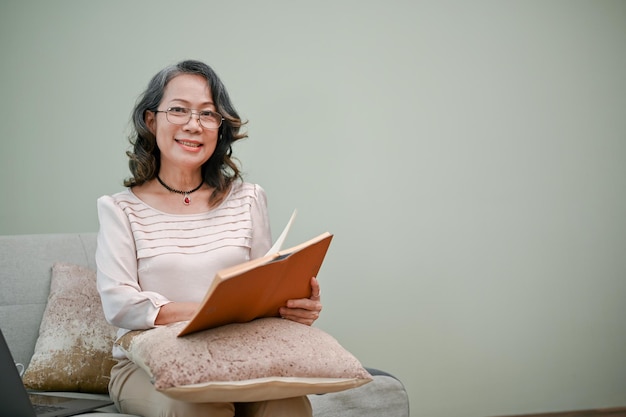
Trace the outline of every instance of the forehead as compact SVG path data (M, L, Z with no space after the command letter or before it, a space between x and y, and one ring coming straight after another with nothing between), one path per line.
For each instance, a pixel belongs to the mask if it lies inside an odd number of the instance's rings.
M203 76L194 74L181 74L171 79L164 88L163 101L170 101L177 100L190 102L207 103L212 103L212 93L209 85L207 81Z

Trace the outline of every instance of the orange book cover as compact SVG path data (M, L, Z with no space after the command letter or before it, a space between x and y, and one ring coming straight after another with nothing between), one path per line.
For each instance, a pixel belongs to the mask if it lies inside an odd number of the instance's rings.
M219 271L216 275L198 311L178 335L182 336L190 333L232 323L245 323L261 317L278 317L280 308L290 299L308 298L311 294L310 279L318 274L333 236L326 232L314 238L293 247Z

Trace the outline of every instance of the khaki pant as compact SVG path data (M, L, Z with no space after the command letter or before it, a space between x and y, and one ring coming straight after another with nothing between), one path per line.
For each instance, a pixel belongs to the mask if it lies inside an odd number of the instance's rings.
M271 417L311 417L313 412L307 396L286 399L247 403L192 403L180 401L169 397L157 391L149 380L149 376L144 371L129 360L122 360L111 370L111 380L109 386L109 392L112 399L119 410L124 413L134 414L145 417Z

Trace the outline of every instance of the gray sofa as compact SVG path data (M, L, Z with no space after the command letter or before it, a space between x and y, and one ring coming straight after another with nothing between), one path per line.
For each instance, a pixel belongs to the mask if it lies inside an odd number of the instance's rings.
M86 234L53 234L0 236L0 326L16 362L28 364L35 348L40 324L46 305L49 292L51 267L54 262L66 262L89 267L95 269L94 255L96 244L96 233ZM372 368L367 368L374 377L373 381L360 387L336 393L310 396L315 416L352 417L405 417L409 416L408 396L401 382L391 375ZM87 416L123 416L112 405L93 413L83 414ZM107 394L62 393L74 397L101 397Z

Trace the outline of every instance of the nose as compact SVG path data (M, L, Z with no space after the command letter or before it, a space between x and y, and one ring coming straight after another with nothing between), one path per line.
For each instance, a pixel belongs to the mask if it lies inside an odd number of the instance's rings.
M191 112L188 122L184 125L185 129L192 130L202 130L202 126L200 122L200 117L199 113L193 112Z

